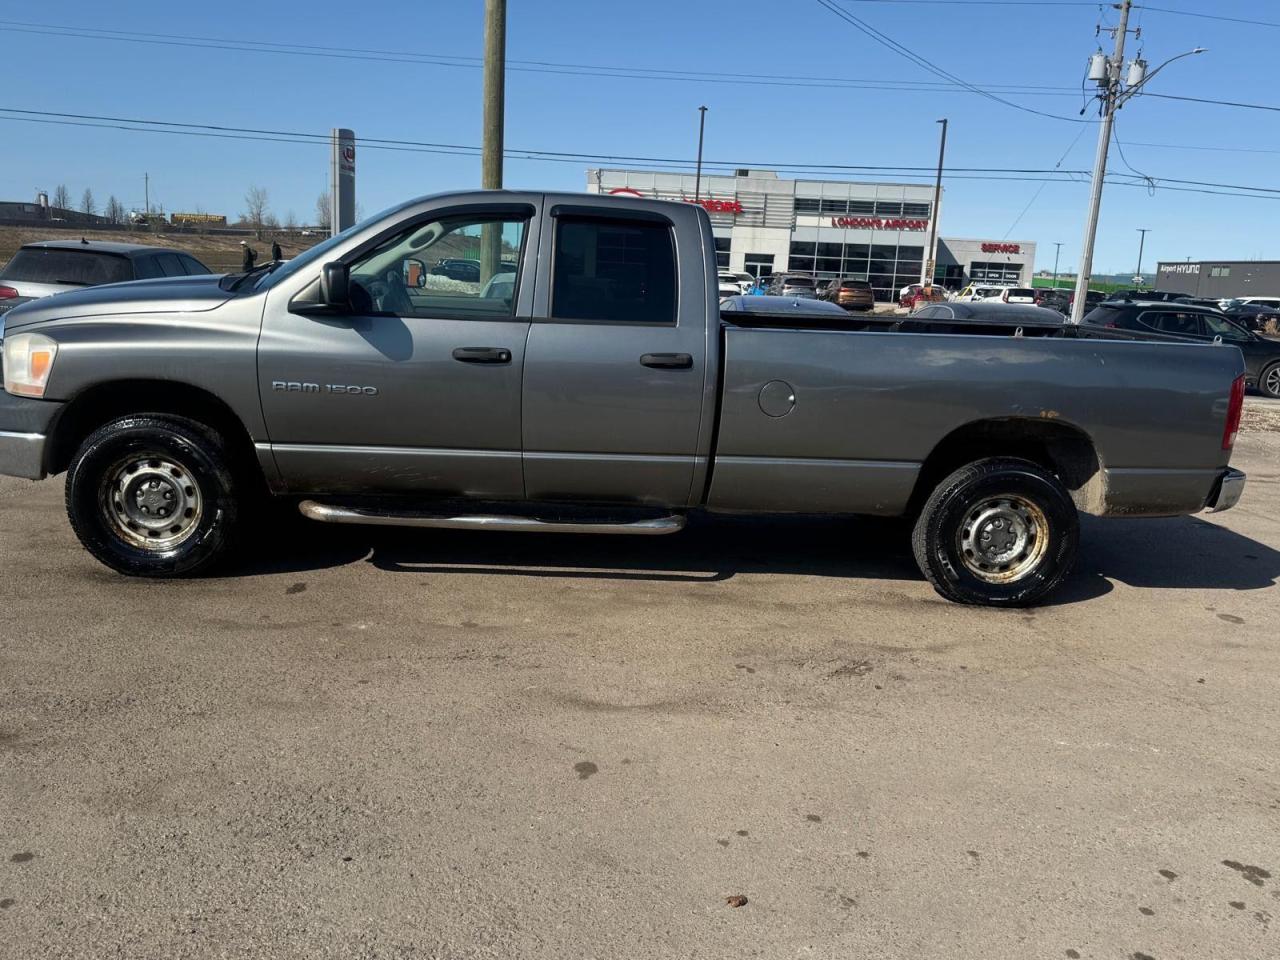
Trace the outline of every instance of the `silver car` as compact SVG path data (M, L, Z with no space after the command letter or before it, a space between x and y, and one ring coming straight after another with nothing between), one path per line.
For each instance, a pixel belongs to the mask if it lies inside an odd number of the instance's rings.
M135 244L113 243L80 239L37 242L21 246L0 273L0 302L17 298L38 298L87 286L173 276L209 275L215 273L190 254L169 248Z

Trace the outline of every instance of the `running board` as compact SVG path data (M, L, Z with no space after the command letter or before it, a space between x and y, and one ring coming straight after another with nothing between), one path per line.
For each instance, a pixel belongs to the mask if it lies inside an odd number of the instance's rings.
M524 516L480 514L438 515L411 512L399 513L383 510L326 504L306 499L299 504L299 511L309 519L329 523L516 532L573 533L637 535L664 535L678 532L685 526L685 517L674 515L628 522L608 521L550 521Z

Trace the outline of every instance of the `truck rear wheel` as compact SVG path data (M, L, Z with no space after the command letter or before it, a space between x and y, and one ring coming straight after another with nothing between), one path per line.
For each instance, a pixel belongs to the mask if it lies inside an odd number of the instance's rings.
M119 573L136 576L171 577L196 574L208 569L228 553L240 514L236 484L223 439L215 431L188 419L171 415L145 414L118 419L97 429L81 444L68 469L65 500L71 526L85 548L98 560Z
M923 574L942 597L960 603L1008 607L1028 606L1038 602L1059 585L1071 569L1077 550L1079 531L1078 515L1068 492L1055 476L1031 461L1009 458L980 459L955 471L939 484L928 499L913 529L912 544L915 558Z

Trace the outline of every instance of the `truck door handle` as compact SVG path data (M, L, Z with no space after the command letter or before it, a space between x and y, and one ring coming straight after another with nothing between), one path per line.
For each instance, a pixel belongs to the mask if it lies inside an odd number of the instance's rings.
M505 348L485 347L458 347L451 352L454 360L470 363L503 364L510 363L512 358L511 351Z
M648 353L641 356L640 363L647 367L662 369L688 369L693 367L693 359L690 354L682 353Z

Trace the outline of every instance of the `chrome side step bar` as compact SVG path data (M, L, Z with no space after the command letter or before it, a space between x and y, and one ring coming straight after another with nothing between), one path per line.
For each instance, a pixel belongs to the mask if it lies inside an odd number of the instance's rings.
M419 513L399 514L383 510L334 505L305 500L299 504L299 511L309 519L330 523L515 532L572 533L639 535L664 535L680 531L685 526L685 517L677 515L627 522L546 521L531 517L504 515L434 515Z

